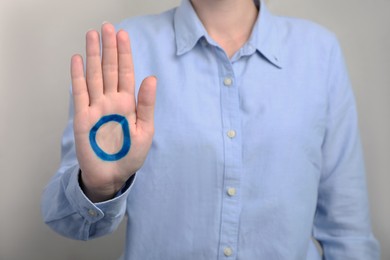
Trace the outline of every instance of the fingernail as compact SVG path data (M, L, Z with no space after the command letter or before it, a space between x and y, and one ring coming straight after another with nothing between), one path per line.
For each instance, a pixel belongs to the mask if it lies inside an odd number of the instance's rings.
M108 21L103 21L102 25L109 23Z

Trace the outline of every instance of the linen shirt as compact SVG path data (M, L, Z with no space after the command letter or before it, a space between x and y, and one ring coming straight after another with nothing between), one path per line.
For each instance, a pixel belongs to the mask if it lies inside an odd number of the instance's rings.
M149 75L157 75L158 83L155 116L155 133L151 149L143 166L114 199L94 205L83 193L79 185L79 167L75 152L73 132L73 104L70 105L70 118L63 137L61 166L45 190L42 201L42 209L45 222L60 234L74 239L89 240L109 233L115 230L127 213L127 229L125 259L146 260L204 259L279 260L321 259L312 239L320 241L326 259L379 259L378 244L371 230L363 159L357 124L356 106L339 45L334 35L318 25L304 20L277 16L270 13L264 3L255 2L259 8L259 15L249 40L232 58L228 57L220 46L209 36L195 12L189 0L183 0L180 6L160 14L127 19L116 26L129 32L132 44L137 90L143 78Z

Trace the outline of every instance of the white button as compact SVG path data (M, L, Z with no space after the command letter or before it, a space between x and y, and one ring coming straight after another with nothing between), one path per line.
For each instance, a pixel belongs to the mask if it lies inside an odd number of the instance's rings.
M232 248L228 247L224 248L224 252L223 250L225 256L230 256L234 253L233 252Z
M225 86L231 86L233 82L232 78L228 77L226 77L223 82Z
M234 138L236 136L236 132L234 130L230 130L227 132L227 136L230 138Z
M88 213L91 217L96 217L97 216L97 212L95 210L91 209L90 210L89 208Z
M235 188L228 188L227 190L227 194L231 197L235 196L237 191L236 190Z

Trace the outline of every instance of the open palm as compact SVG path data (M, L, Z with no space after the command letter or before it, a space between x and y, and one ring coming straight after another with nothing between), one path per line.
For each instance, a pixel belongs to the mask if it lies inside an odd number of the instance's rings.
M135 100L134 72L129 37L125 31L120 31L116 33L114 27L107 23L102 26L102 58L100 54L100 40L98 31L89 31L86 36L86 72L84 76L83 60L80 55L73 55L71 64L72 86L74 105L74 131L77 156L81 170L83 188L89 198L94 201L101 201L110 198L119 190L129 177L137 171L142 165L150 148L154 131L154 108L157 83L155 77L147 77L142 83L138 95L138 104ZM99 155L94 148L94 143L105 154L110 155L115 154L125 146L128 140L129 150L125 147L121 155L110 160ZM104 120L110 117L115 117L122 120L117 121ZM129 140L126 139L126 131L129 127Z

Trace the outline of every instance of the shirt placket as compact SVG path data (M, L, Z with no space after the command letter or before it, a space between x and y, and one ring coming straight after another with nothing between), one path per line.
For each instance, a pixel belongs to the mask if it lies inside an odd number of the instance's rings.
M239 221L241 209L240 189L242 161L242 156L241 126L239 110L239 98L237 80L235 76L233 65L222 50L217 47L216 52L219 63L219 82L221 90L221 99L222 131L224 147L224 173L222 187L223 192L222 196L221 223L220 230L219 259L236 259L238 250Z

